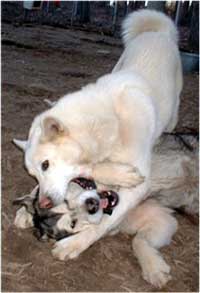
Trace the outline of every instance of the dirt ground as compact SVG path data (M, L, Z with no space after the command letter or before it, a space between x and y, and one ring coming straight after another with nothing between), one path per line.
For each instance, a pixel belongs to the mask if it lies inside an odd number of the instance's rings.
M38 291L121 291L125 292L134 291L143 292L156 290L142 279L140 268L131 250L131 238L122 234L112 237L107 237L99 241L86 251L76 260L72 260L65 263L54 259L51 254L51 243L42 243L37 241L30 230L24 231L18 230L12 225L16 210L12 205L13 199L30 191L35 184L34 180L28 176L23 167L23 154L10 142L14 137L21 138L26 138L32 119L46 107L43 100L47 98L55 100L63 94L73 91L102 75L110 71L120 55L122 49L120 41L111 37L78 31L68 30L44 26L13 26L9 24L2 24L2 143L2 281L2 291L18 291L23 292ZM194 225L184 216L178 215L179 228L171 244L162 250L164 257L170 265L173 278L161 292L198 292L198 226ZM179 124L177 128L180 132L185 132L198 129L198 74L191 74L186 76L183 91Z

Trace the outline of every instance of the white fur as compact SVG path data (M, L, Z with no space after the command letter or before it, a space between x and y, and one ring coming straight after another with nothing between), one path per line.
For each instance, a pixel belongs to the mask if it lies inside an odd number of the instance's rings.
M176 44L178 40L178 34L177 30L174 25L173 21L168 17L163 14L156 11L150 10L140 10L136 12L134 12L134 18L132 13L125 20L123 24L123 31L122 33L124 44L128 46L130 42L134 39L139 35L143 33L150 32L157 32L161 33L168 34L169 38L173 40Z
M136 209L131 211L122 223L119 229L123 232L126 232L130 234L137 234L133 239L132 244L133 250L141 266L144 279L155 286L160 288L164 286L167 281L171 279L170 272L170 267L166 263L157 249L170 244L172 236L173 236L177 229L177 223L175 219L171 214L171 210L162 207L158 205L154 200L148 200L143 203L139 205Z
M83 174L94 172L93 165L108 161L113 163L130 164L133 168L137 167L141 175L145 177L144 182L134 188L121 188L119 192L120 196L120 203L115 209L112 217L105 217L99 225L91 225L87 230L67 239L62 240L57 243L57 250L62 252L54 253L60 258L67 257L72 258L77 256L104 235L121 223L128 211L139 203L146 197L150 182L150 168L152 148L158 138L164 130L172 131L175 126L178 118L179 97L182 86L182 77L180 57L176 41L176 28L168 18L159 12L143 11L131 14L124 25L124 32L126 45L123 54L111 74L106 75L75 93L66 95L61 99L50 109L38 116L33 123L29 135L28 144L25 155L25 161L30 173L38 179L42 191L48 191L49 195L57 202L63 199L70 177L78 175L81 169ZM64 132L54 141L44 141L45 135L44 121L47 117L52 117L56 120L60 120L62 128L66 130L66 136ZM41 171L41 162L46 159L50 159L50 169L44 172ZM69 169L60 168L61 163ZM112 168L109 177L112 179ZM84 170L83 164L88 164ZM71 169L71 175L67 170ZM116 185L116 180L112 183Z
M120 231L135 236L132 241L132 246L134 253L138 260L141 266L144 279L156 287L161 288L171 279L170 272L170 268L164 260L158 250L158 249L170 243L172 237L176 231L177 227L177 223L175 219L172 215L172 211L170 209L159 206L157 202L153 200L146 200L137 207L129 212L122 223L117 228L116 232ZM79 256L74 248L78 243L79 235L74 236L57 242L52 252L54 256L62 260L66 260L66 258L73 258ZM84 243L88 241L84 237L84 230L87 229L94 215L87 221L87 217L85 217L85 212L79 213L79 218L76 230L82 232L82 245L84 248ZM67 221L62 222L62 230L66 225ZM62 221L65 218L61 218ZM67 231L70 231L68 227ZM90 235L86 236L90 238Z

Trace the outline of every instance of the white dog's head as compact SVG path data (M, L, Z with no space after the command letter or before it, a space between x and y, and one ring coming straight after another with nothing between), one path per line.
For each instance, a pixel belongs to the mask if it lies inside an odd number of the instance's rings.
M70 180L81 175L88 175L83 171L85 171L81 165L83 151L79 143L72 138L67 128L56 118L49 116L47 116L48 112L46 112L38 116L34 121L30 130L28 141L24 141L14 140L14 143L19 147L25 151L25 165L30 175L36 178L40 187L40 191L39 200L41 201L45 198L49 197L53 201L54 205L58 205L64 200Z

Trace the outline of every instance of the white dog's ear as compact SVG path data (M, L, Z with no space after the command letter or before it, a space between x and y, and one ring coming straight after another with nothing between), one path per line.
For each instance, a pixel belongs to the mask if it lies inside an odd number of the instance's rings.
M26 150L27 142L28 141L24 140L13 139L13 143L22 150L25 151Z
M54 139L55 138L59 135L69 135L68 130L57 118L51 117L47 117L43 120L42 124L42 128L43 138L50 140Z

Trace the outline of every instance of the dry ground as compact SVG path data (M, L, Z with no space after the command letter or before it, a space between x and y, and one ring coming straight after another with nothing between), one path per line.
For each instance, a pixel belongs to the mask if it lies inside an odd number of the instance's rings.
M65 93L78 89L83 85L110 71L122 51L119 40L91 33L40 26L16 27L3 23L2 32L2 60L3 64L2 73L2 168L2 225L3 231L2 236L2 291L140 291L154 291L154 288L143 280L140 268L131 251L131 238L124 235L120 235L103 239L94 245L80 256L77 260L73 260L66 263L53 259L50 252L51 244L38 242L30 231L21 231L14 228L13 223L15 212L11 201L16 197L29 192L35 183L27 174L23 167L23 157L21 152L17 150L11 142L12 137L25 138L34 116L46 108L43 102L44 98L56 99ZM161 250L164 256L171 266L173 278L162 291L166 292L183 291L181 292L198 291L198 227L194 225L186 218L178 215L179 229L171 245ZM198 76L193 74L185 77L185 83L182 98L181 113L178 129L185 132L187 127L198 129Z

